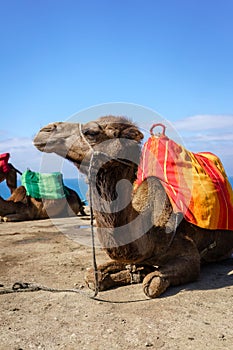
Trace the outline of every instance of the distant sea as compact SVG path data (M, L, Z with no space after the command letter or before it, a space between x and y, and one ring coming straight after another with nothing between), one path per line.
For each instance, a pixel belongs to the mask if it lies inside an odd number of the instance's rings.
M76 191L79 195L81 199L86 201L86 195L88 190L88 186L83 178L79 178L75 179L64 179L64 185ZM7 186L5 181L1 183L0 184L0 196L5 199L9 198L10 194L10 192ZM228 178L231 184L231 185L233 189L233 176ZM20 185L20 181L18 181L18 186Z

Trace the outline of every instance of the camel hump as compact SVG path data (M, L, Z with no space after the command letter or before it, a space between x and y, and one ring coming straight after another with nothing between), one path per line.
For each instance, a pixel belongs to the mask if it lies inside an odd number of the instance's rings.
M8 201L21 202L26 202L27 198L26 194L26 190L24 186L18 186L20 187L16 188L12 194L8 199Z

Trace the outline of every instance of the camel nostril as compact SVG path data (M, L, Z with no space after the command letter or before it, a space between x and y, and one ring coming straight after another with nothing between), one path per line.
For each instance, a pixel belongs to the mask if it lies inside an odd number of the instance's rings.
M50 133L57 130L57 125L55 124L51 124L47 126L46 126L41 129L41 132Z

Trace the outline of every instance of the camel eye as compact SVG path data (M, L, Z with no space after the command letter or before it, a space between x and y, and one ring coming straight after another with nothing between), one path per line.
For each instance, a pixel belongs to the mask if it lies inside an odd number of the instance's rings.
M100 132L99 130L88 129L84 129L86 130L83 130L83 134L88 137L89 135L89 137L93 137L97 136Z

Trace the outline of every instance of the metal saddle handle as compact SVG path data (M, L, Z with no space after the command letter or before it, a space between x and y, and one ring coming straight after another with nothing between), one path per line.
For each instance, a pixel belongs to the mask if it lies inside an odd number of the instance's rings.
M154 135L153 130L155 127L160 126L162 127L162 135L166 136L165 135L166 126L164 124L160 123L156 123L155 125L154 123L150 129L150 134L153 135Z

